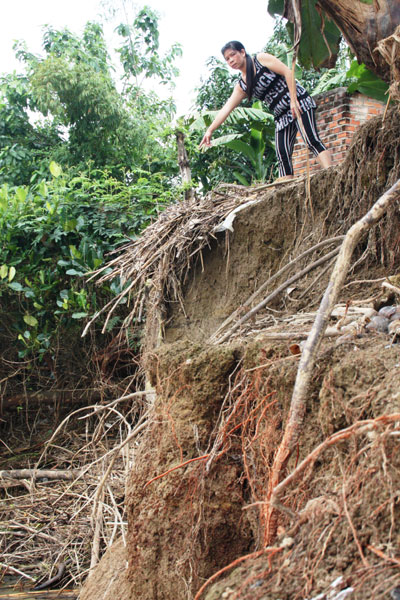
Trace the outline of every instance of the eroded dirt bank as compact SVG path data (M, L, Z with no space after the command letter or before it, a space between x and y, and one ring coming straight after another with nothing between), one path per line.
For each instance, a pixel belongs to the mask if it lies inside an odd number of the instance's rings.
M80 600L169 600L266 599L385 598L400 582L400 542L398 524L400 500L400 349L393 337L373 332L337 341L327 336L321 349L307 403L307 409L301 440L287 467L288 474L320 444L325 444L285 491L277 538L264 550L264 505L271 466L287 417L298 360L290 351L291 338L273 342L260 324L255 334L247 330L219 346L206 341L224 319L241 305L260 284L286 262L325 237L344 233L399 176L399 120L392 117L386 130L379 121L369 123L358 136L343 167L315 176L311 182L311 198L307 198L304 182L265 192L262 201L239 213L234 223L235 234L210 241L210 247L191 269L183 289L182 302L167 302L163 344L156 348L153 332L160 330L156 315L149 315L146 372L157 393L150 424L137 448L134 466L127 485L128 533L126 550L120 543L108 552L81 591ZM399 202L356 251L354 266L340 300L358 303L376 296L381 304L397 301L380 295L380 283L372 280L400 272L399 241ZM279 295L264 316L268 322L315 310L329 274L319 271L302 279L293 291ZM200 592L207 578L231 565Z

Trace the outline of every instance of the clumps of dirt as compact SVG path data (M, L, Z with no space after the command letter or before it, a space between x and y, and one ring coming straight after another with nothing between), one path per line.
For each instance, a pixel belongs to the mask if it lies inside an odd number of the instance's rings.
M299 513L296 525L282 533L275 546L281 550L268 560L269 552L233 571L203 594L204 600L216 600L222 598L246 600L282 600L344 598L344 589L352 600L376 600L389 597L389 592L398 584L400 563L397 552L400 540L396 523L400 515L399 472L399 441L392 426L366 432L358 439L352 439L322 456L323 468L318 470L318 475L301 484L308 493ZM332 593L335 581L337 594Z
M272 461L287 417L297 366L297 356L290 355L286 343L275 344L263 339L229 346L207 346L182 342L166 345L147 357L147 369L157 392L152 418L135 452L135 462L128 482L127 497L128 527L126 555L129 568L122 568L120 551L103 561L85 586L80 600L93 598L95 589L106 590L104 600L182 600L195 597L199 600L239 599L282 600L336 598L334 593L352 589L350 598L372 600L384 597L398 583L400 560L396 551L400 541L395 523L399 516L400 490L399 415L395 421L381 418L399 411L400 370L397 345L388 346L386 338L357 338L352 345L336 346L328 340L323 345L310 390L302 438L296 455L291 458L288 470L294 469L314 448L356 421L370 419L369 423L321 450L296 481L288 486L281 501L293 514L281 513L278 539L263 553L262 548L263 508ZM206 579L239 560L239 566L228 569L196 597ZM256 558L241 561L249 553Z
M342 598L350 591L356 599L376 599L395 587L400 564L395 525L399 510L399 423L397 390L400 383L397 346L373 336L336 347L325 339L315 368L299 447L287 464L288 474L306 461L304 468L293 481L288 482L280 498L278 537L273 548L263 549L265 504L271 468L287 417L297 368L297 357L289 354L288 345L259 339L237 340L230 346L205 344L214 329L277 269L317 242L346 232L352 223L362 216L400 174L400 120L391 115L382 130L382 120L371 121L355 139L349 160L342 166L319 173L311 178L311 197L307 196L306 181L291 183L272 190L259 188L258 201L236 215L234 233L215 239L211 226L226 210L216 211L206 227L192 232L188 206L182 205L161 230L155 227L140 250L137 244L124 254L125 265L139 277L139 288L131 287L137 311L144 297L150 298L147 328L154 340L169 342L158 346L147 343L146 371L157 393L150 422L137 447L127 490L129 572L123 574L124 600L248 599L279 600ZM365 280L399 271L399 208L397 204L375 232L357 248L351 274ZM272 318L302 310L313 311L325 286L326 276L314 282L314 275L300 283L302 297L294 290L280 296L270 307ZM173 239L178 221L180 244L186 231L190 239L183 259L174 253ZM206 580L222 569L223 573L202 590ZM143 263L138 255L143 251L151 263ZM346 303L350 292L346 287L342 297ZM114 599L121 598L116 583ZM162 239L169 250L163 253Z
M323 379L319 395L320 403L318 418L324 435L328 436L339 430L347 427L357 421L376 418L388 411L400 413L400 371L399 354L397 348L387 343L383 336L375 336L372 340L362 339L357 341L356 349L349 352L348 347L342 347L343 359L333 365ZM367 363L369 368L364 368Z
M108 548L97 567L87 579L79 595L79 600L92 600L101 598L101 600L114 600L117 598L127 600L131 599L130 586L127 576L128 574L128 559L126 547L122 538ZM118 586L118 590L116 593L116 586Z
M151 425L138 451L128 485L128 542L130 597L148 600L189 597L199 586L201 582L227 561L248 550L253 539L242 514L244 487L240 479L241 469L241 458L229 452L219 458L217 467L207 468L206 463L210 436L229 385L229 379L237 367L237 357L234 349L203 349L185 344L162 348L157 355L149 357L149 369L157 394Z

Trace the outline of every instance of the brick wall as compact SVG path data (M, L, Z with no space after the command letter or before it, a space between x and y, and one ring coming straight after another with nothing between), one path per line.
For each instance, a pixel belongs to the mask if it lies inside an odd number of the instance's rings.
M346 94L346 88L342 87L314 96L317 106L316 117L318 130L322 141L331 152L334 165L342 161L350 144L353 135L360 125L372 118L384 112L385 104L357 93L352 95ZM295 176L306 172L307 152L310 157L310 171L314 172L320 168L314 156L307 150L298 133L293 155L293 164Z

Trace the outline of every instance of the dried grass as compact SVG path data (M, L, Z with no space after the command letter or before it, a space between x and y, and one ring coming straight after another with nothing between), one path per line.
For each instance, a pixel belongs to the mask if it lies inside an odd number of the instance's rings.
M125 537L127 524L124 503L126 479L134 460L135 441L146 427L149 407L144 392L137 392L117 399L105 405L97 404L73 411L62 421L46 444L34 466L38 469L64 470L68 469L80 473L72 482L45 478L14 480L8 478L0 479L1 499L0 498L2 568L10 567L10 572L16 574L16 568L28 579L51 576L53 568L62 561L66 566L66 574L62 581L63 586L78 586L98 560L101 551L110 546L117 537ZM19 458L17 448L9 448L14 465L21 463L26 466L26 456L23 452ZM26 436L27 429L25 424L21 433Z
M158 220L146 229L138 240L129 242L118 250L118 256L110 261L107 265L95 272L91 277L96 277L99 284L118 277L124 287L120 294L95 315L85 329L84 335L93 321L103 312L108 311L103 331L107 328L108 320L123 298L127 297L132 308L124 321L123 328L135 321L140 322L143 318L146 307L151 302L151 311L162 311L165 301L180 302L183 309L182 288L186 276L196 260L202 261L202 250L210 244L210 240L216 238L213 230L230 212L244 202L249 200L257 190L240 186L222 184L202 200L192 199L171 206L159 216Z

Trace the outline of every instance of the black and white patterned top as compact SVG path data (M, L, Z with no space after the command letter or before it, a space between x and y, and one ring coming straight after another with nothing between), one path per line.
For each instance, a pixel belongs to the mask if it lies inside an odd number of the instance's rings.
M253 58L256 72L253 89L253 96L265 102L274 115L277 131L281 130L294 120L290 107L290 93L284 76L278 74L261 64L255 55ZM314 100L303 87L296 80L297 97L302 111L307 111L317 107ZM242 90L246 93L247 85L240 76L239 83Z

